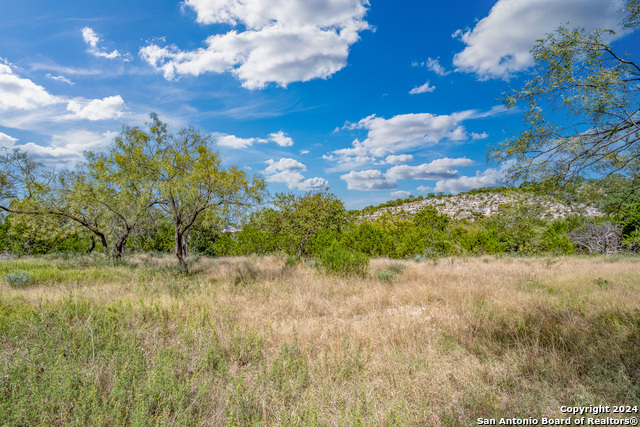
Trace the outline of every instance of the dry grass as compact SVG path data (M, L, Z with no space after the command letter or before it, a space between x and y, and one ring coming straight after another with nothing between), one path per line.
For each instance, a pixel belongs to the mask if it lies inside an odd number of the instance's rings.
M33 307L49 302L82 301L95 313L107 308L130 307L112 327L133 330L137 344L153 364L160 364L165 350L179 353L172 366L193 387L189 411L198 408L195 420L204 425L293 424L316 425L475 425L475 418L559 416L560 405L637 404L640 397L640 259L583 258L449 258L423 263L408 261L393 281L380 282L374 273L399 262L384 259L372 260L370 278L331 277L303 264L286 269L282 257L198 259L187 278L170 271L171 259L137 256L129 260L134 265L119 267L115 278L101 281L66 283L53 279L27 289L1 288L4 305L18 297ZM111 363L92 370L102 383L100 394L110 395L117 374ZM203 371L203 360L209 360L213 346L220 348L225 368L223 373ZM185 424L178 405L163 418L156 416L151 423ZM28 343L9 343L17 355ZM17 360L4 356L4 364ZM107 353L100 346L98 358Z

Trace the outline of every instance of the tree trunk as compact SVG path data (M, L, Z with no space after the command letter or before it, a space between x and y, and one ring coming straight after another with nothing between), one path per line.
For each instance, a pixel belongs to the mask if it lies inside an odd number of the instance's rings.
M108 244L106 238L107 237L103 234L99 234L100 239L103 246L103 251L106 256L110 255L109 254L108 248Z
M301 256L302 252L302 250L308 239L313 235L313 231L309 231L302 240L299 244L297 248L296 256L299 257Z
M90 239L90 244L87 249L86 252L86 254L91 254L95 247L96 246L94 237L91 234Z
M126 242L131 231L131 228L127 228L120 237L120 238L116 243L114 247L113 254L112 253L113 258L121 258L122 254L123 254L126 243Z
M185 233L179 231L179 226L180 225L176 224L176 228L174 236L175 244L175 253L178 259L179 263L179 269L185 272L188 272L188 267L186 259L187 253L186 254L187 244L185 241Z

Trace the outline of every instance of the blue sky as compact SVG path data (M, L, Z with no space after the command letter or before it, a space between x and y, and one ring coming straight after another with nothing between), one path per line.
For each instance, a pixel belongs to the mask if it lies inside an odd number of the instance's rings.
M226 164L243 166L249 173L264 175L271 193L286 191L300 192L327 187L353 209L396 198L438 192L455 193L500 182L501 167L486 162L486 150L524 127L520 111L505 111L499 99L504 91L518 87L531 76L532 59L529 52L536 40L561 25L619 30L620 0L385 1L381 0L165 0L107 1L103 2L26 0L0 4L0 147L20 148L60 168L70 167L82 159L83 150L104 150L124 125L142 126L153 111L175 131L188 124L210 134ZM617 48L638 58L638 34L617 33Z

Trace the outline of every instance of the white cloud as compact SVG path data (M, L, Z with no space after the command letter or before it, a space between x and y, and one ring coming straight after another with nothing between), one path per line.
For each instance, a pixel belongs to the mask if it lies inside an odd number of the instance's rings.
M490 168L482 172L478 171L475 176L461 176L456 178L437 181L434 190L436 192L448 192L455 194L477 188L493 186L497 184L503 176L502 170Z
M272 158L266 162L269 166L263 172L267 175L265 179L269 182L282 183L286 184L289 189L297 189L301 191L319 190L328 187L328 182L323 178L317 177L306 179L299 171L306 171L306 166L297 160L290 158L282 158L276 162Z
M440 76L444 76L448 75L451 71L448 71L440 64L439 59L436 59L428 58L425 65L428 69L434 72L438 75Z
M306 166L300 162L294 159L290 158L282 158L276 162L272 158L266 162L269 166L265 169L265 173L269 174L273 174L279 171L306 171Z
M475 162L466 158L458 158L454 159L446 158L442 158L431 162L415 166L403 165L394 166L387 171L385 175L389 180L394 181L402 179L414 179L429 180L453 178L459 176L458 171L452 168L459 167L463 167L471 165Z
M469 166L475 163L471 160L466 158L441 158L428 163L421 164L416 166L400 165L392 167L384 173L379 170L374 170L352 171L339 177L347 183L347 188L353 190L360 190L364 191L394 189L397 188L397 180L442 180L459 178L459 171L453 168Z
M0 148L5 148L10 150L14 148L15 144L18 140L17 138L14 138L8 135L1 132L0 133Z
M0 63L0 110L30 110L60 102L58 98L48 93L43 87L36 84L28 79L22 78L16 75L8 64L4 63Z
M420 62L414 61L411 66L418 66L425 67L431 71L442 77L451 73L448 71L439 63L439 58L434 59L429 57L426 61Z
M67 110L74 113L74 118L94 121L99 120L106 120L119 118L123 115L124 101L120 95L116 95L99 99L95 99L90 101L86 100L73 100L68 103Z
M418 87L417 86L412 89L409 93L410 94L417 94L433 92L436 88L435 86L430 86L430 82L428 80L426 83Z
M298 152L302 155L304 155L310 153L310 150L306 149L303 149Z
M385 158L385 163L388 164L398 164L405 163L412 160L414 156L409 154L404 154L400 155L390 155Z
M220 136L217 140L217 145L224 147L239 149L245 148L251 146L255 143L264 143L269 142L265 139L257 138L240 138L233 135L226 135Z
M422 185L418 187L417 188L416 190L421 193L427 193L432 191L434 189L431 187Z
M411 192L402 190L398 190L391 193L391 196L401 198L405 198L411 195Z
M54 76L49 73L47 73L46 76L47 78L58 81L61 81L70 85L74 85L74 82L69 79L65 77L60 75L58 76Z
M124 61L130 61L133 59L129 53L122 53L117 50L113 50L112 52L108 52L98 46L102 40L95 32L92 28L88 27L84 27L82 31L83 38L85 42L89 47L88 52L95 56L110 59L114 59L122 57Z
M479 140L488 138L489 134L485 132L484 132L480 134L473 132L471 134L472 139L475 140Z
M283 131L279 131L275 133L271 133L269 136L271 141L275 142L277 144L282 147L291 146L294 144L293 139L287 136L286 135Z
M349 129L364 129L368 130L367 138L363 141L355 140L350 148L339 149L332 152L331 156L325 156L325 159L337 161L341 163L354 164L355 159L359 159L364 163L376 157L384 157L399 151L404 151L430 144L434 144L446 139L452 141L461 141L467 138L466 131L460 124L463 120L476 117L478 113L474 111L466 111L449 115L435 115L427 113L398 115L388 119L381 118L374 115L365 118L354 124L349 122L345 127Z
M292 82L305 81L317 78L328 78L345 66L350 46L359 39L359 32L370 28L364 18L369 0L275 0L267 2L260 0L186 0L185 5L192 8L197 14L197 21L202 24L227 24L244 27L244 31L233 30L226 33L211 36L205 40L205 47L190 51L183 51L173 45L161 47L153 43L140 49L140 56L169 80L185 74L196 76L208 72L218 73L231 72L249 89L264 88L269 82L284 86Z
M282 147L291 146L294 144L293 139L289 137L283 131L280 131L269 134L269 139L259 138L241 138L234 135L221 135L217 137L217 144L223 147L239 149L246 148L256 143L263 143L274 142Z
M113 140L118 132L108 132L100 133L84 130L76 130L67 132L53 136L49 146L43 146L30 142L22 144L18 143L18 139L9 136L5 134L0 133L0 147L4 147L10 150L15 149L19 149L30 154L35 160L45 162L50 165L62 168L72 168L78 162L84 160L84 152L89 150L94 151L99 151L105 149Z
M479 21L473 29L465 31L458 30L455 34L466 45L465 49L454 56L453 63L457 71L476 73L480 79L499 78L508 78L518 71L522 71L534 63L530 50L538 39L542 38L544 34L553 32L560 26L581 27L588 31L600 28L618 30L620 16L618 12L623 4L622 0L603 1L599 0L499 0L493 7L488 16Z
M363 171L352 171L347 174L341 175L341 179L347 182L347 188L351 190L359 190L363 191L395 189L397 186L396 182L388 180L380 170L365 170Z
M38 124L64 121L69 120L88 120L93 121L119 118L123 115L124 101L120 95L112 96L94 100L82 98L69 99L68 97L58 96L48 93L46 89L30 80L16 75L8 63L0 63L0 125L13 128L26 128L32 130ZM74 114L64 114L70 112Z

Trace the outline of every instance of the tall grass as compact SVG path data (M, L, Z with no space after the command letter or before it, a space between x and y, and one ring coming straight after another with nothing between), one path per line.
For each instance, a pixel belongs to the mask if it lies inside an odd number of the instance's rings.
M557 416L560 406L637 404L640 399L640 283L638 258L556 258L552 264L541 258L447 258L436 264L371 260L371 272L393 271L392 281L381 281L376 273L361 277L329 275L303 263L286 266L284 257L201 259L193 265L190 275L176 274L170 259L138 256L114 266L90 257L71 259L22 259L0 262L0 410L3 425L403 425L456 426L476 425L476 418ZM21 270L35 277L29 287L12 287L1 279L7 272Z

